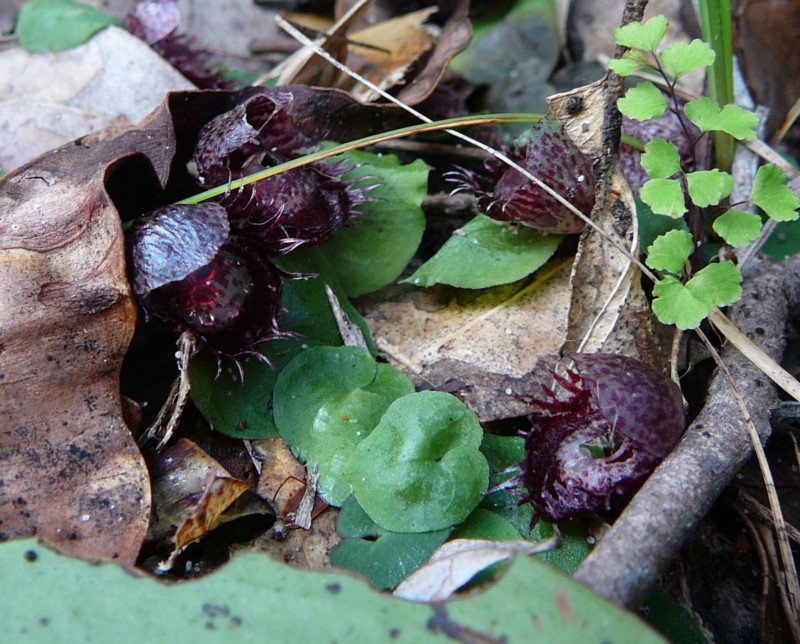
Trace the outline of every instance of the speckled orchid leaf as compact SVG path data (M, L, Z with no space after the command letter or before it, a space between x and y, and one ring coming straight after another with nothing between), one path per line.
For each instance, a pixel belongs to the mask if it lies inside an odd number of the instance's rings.
M369 516L385 529L394 532L428 532L450 527L464 520L480 501L488 485L488 465L479 448L483 432L474 414L452 395L431 391L411 394L395 401L369 436L361 442L350 457L345 473L357 499Z

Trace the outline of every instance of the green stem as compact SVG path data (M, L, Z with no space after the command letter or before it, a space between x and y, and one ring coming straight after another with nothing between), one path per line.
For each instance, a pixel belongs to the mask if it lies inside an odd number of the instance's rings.
M733 82L732 27L731 0L699 0L700 14L704 39L710 44L716 54L716 59L709 71L709 90L711 97L721 107L734 101ZM735 144L733 137L725 132L715 132L714 136L717 168L729 172L732 164Z
M362 138L274 166L228 183L205 191L182 200L176 203L192 205L224 194L260 180L350 151L385 141L422 133L466 126L501 123L524 122L538 122L543 116L539 114L492 114L480 116L459 117L428 123L418 124Z

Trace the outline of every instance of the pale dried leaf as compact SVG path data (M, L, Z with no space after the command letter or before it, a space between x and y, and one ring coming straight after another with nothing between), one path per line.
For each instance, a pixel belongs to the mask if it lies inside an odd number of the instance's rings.
M412 601L429 602L445 601L478 573L496 563L507 560L518 554L530 555L547 551L557 547L560 541L560 537L554 537L544 542L534 543L527 541L495 541L468 539L456 539L440 546L431 557L428 563L407 577L393 592L394 596Z
M528 392L533 386L531 374L540 360L548 360L557 354L566 329L566 315L569 298L568 274L570 265L568 261L550 263L538 271L529 283L520 283L478 291L467 291L443 288L424 290L404 286L392 287L363 302L365 315L378 345L391 361L417 381L457 394L485 421L525 413L526 409L512 394Z
M572 296L569 315L569 324L562 353L585 352L592 353L601 351L631 356L662 367L666 353L660 345L649 304L641 286L641 274L630 258L638 256L638 232L634 199L613 150L608 149L609 128L615 127L608 115L616 112L608 108L616 102L619 90L605 79L583 87L547 98L552 110L560 118L580 149L596 161L602 175L597 178L596 200L591 219L619 246L629 251L628 257L612 245L608 239L592 228L581 238L572 273Z
M61 146L78 137L107 127L139 122L160 104L168 91L194 88L192 84L142 42L122 29L109 27L81 47L60 53L45 55L31 54L19 48L0 53L0 166L7 172L51 149Z

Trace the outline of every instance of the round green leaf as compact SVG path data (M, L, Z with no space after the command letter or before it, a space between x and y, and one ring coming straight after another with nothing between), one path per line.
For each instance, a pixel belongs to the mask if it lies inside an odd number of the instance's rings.
M296 340L279 340L269 343L270 365L250 357L244 359L241 363L245 379L240 380L239 372L229 363L223 362L223 369L218 376L216 358L205 353L201 353L191 359L189 366L192 400L203 416L215 430L231 437L250 440L271 438L278 435L268 405L279 370L301 351L301 343Z
M339 506L352 494L352 489L343 474L346 463L359 442L369 435L394 400L414 392L414 385L405 375L390 366L378 364L375 379L362 389L355 389L339 399L323 404L315 416L311 430L307 462L318 465L319 475L317 490L321 497L330 505Z
M641 121L660 117L667 108L667 103L661 91L651 81L644 81L629 89L624 97L618 100L618 108L622 113L630 118Z
M729 210L713 222L713 230L729 244L734 247L741 247L748 244L758 237L762 228L762 222L759 216L738 210Z
M359 444L349 460L345 476L352 486L355 497L370 517L386 530L397 532L428 532L447 528L464 520L481 500L488 484L488 464L479 449L483 432L474 414L452 395L429 391L408 395L394 402L370 435Z
M453 533L453 538L478 539L501 541L519 540L523 537L512 524L498 514L479 507L474 510L465 521L457 526Z
M312 347L295 357L281 372L276 381L273 399L273 416L278 432L299 455L305 461L312 446L312 429L316 415L324 404L342 398L354 390L365 387L374 381L377 373L377 363L362 350L352 347Z
M486 288L516 281L530 274L539 268L553 255L564 236L546 235L525 226L511 226L500 223L484 215L478 215L453 235L437 253L404 282L426 287L436 284L445 284L461 288Z
M320 249L334 268L348 295L354 297L377 290L390 283L399 276L417 250L425 228L425 219L421 204L427 192L428 165L419 160L403 166L393 155L380 156L360 151L348 153L345 158L357 164L357 168L344 176L349 179L364 177L370 183L379 182L368 193L373 200L357 208L363 213L354 220L354 225L343 229Z

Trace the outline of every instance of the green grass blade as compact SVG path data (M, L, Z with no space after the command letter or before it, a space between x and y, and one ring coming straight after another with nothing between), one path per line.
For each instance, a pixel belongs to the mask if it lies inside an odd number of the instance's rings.
M459 117L428 123L422 123L366 137L322 151L310 154L264 170L248 176L194 195L178 202L182 204L196 204L263 179L353 150L390 140L428 132L475 125L520 122L536 122L542 119L542 114L495 114L466 117Z
M699 0L700 14L704 40L710 44L716 54L716 59L709 71L709 89L711 97L721 107L734 101L733 82L732 21L730 0ZM716 153L717 167L724 171L730 171L736 141L726 132L716 132L714 136Z

